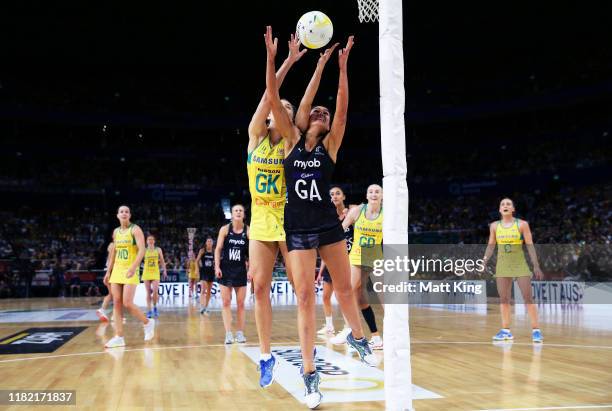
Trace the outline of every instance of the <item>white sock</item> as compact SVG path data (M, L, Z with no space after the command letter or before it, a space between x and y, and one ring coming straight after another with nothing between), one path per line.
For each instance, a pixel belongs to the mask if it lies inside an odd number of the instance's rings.
M271 354L269 353L265 353L260 354L260 360L266 361L270 359L271 359Z
M510 333L510 329L508 328L502 328L502 331L509 333Z
M326 326L329 328L333 328L333 325L332 316L327 317L327 315L325 318L326 322Z

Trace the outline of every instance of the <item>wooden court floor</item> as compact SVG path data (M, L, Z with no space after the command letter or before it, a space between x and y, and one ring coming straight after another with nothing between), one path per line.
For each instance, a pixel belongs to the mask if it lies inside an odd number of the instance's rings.
M102 344L113 335L112 325L105 326L95 321L7 322L15 312L42 313L62 308L74 310L94 310L100 300L96 298L0 300L0 340L31 327L85 326L86 329L52 353L0 355L0 389L56 389L77 390L77 406L62 409L121 410L175 409L188 410L281 410L306 409L279 382L264 390L259 388L256 366L236 343L228 347L223 342L224 333L220 311L215 311L208 317L199 315L197 304L182 306L162 306L154 340L144 344L142 327L129 317L125 329L127 348L105 351ZM450 309L410 307L410 323L413 384L436 394L442 398L414 400L416 410L483 410L612 409L612 306L586 307L570 309L543 306L541 320L545 341L541 346L531 344L527 317L517 313L513 329L515 343L494 345L490 338L499 328L499 311L497 305L489 304L484 312L466 312ZM273 341L275 346L298 346L295 305L274 307ZM385 409L382 401L326 402L323 388L324 400L321 410L368 410ZM246 331L247 343L243 348L258 347L253 311L248 310ZM316 344L345 356L350 356L343 347L328 345L320 338ZM382 310L377 306L378 327L382 327ZM0 406L0 409L24 410L23 406ZM318 326L322 325L322 309L318 307ZM340 327L339 314L335 312L336 327ZM38 406L34 409L60 409L56 407Z

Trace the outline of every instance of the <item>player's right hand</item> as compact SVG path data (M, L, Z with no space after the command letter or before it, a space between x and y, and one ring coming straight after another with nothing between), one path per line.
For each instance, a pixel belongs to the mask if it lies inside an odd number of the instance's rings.
M299 50L301 43L298 38L297 34L291 34L290 41L288 41L289 50L289 54L287 59L291 61L296 62L307 52L307 49Z
M222 272L220 268L215 268L215 274L216 278L220 279L221 277L222 279Z
M341 70L346 69L348 57L354 43L354 36L349 36L347 43L345 47L339 50L339 66Z

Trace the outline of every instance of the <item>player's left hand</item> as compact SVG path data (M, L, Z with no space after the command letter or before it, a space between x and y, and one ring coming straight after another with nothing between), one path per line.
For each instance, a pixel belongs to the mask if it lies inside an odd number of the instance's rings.
M266 26L265 41L268 57L268 58L272 59L276 58L278 38L273 38L272 34L272 30L271 26Z
M334 43L331 47L327 48L324 52L320 53L320 55L319 59L317 63L318 66L323 67L325 66L329 59L332 55L335 49L338 47L339 43Z
M126 278L130 278L134 276L135 274L135 269L134 267L130 267L127 272L126 274Z

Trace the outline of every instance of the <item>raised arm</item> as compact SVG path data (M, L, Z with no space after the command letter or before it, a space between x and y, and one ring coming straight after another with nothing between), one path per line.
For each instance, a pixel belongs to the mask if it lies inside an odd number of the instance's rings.
M343 139L347 121L349 91L347 69L347 65L348 57L353 45L354 36L350 36L344 49L339 50L339 68L340 68L338 89L336 101L336 108L331 128L325 143L328 153L335 163L337 154Z
M308 128L310 113L312 107L312 103L318 90L324 67L335 49L340 43L335 43L332 47L326 49L324 53L321 53L314 72L301 101L295 118L295 124L301 132L305 132Z
M520 227L519 227L524 239L525 244L533 266L536 279L541 280L543 279L543 274L539 265L536 251L534 245L531 231L529 225L526 221L521 221Z
M252 152L260 142L261 138L265 137L267 130L266 120L271 109L271 105L265 91L254 114L249 125L248 131L249 135L249 140L248 153ZM276 73L277 86L279 90L291 66L296 62L306 53L307 49L299 50L300 43L296 36L292 34L288 43L289 49L289 54L279 69Z
M280 99L275 73L275 60L277 49L277 38L273 39L271 26L266 27L265 41L267 52L266 77L266 93L271 105L271 109L274 116L276 127L285 141L285 155L289 154L287 149L291 149L297 140L297 134L293 125Z

